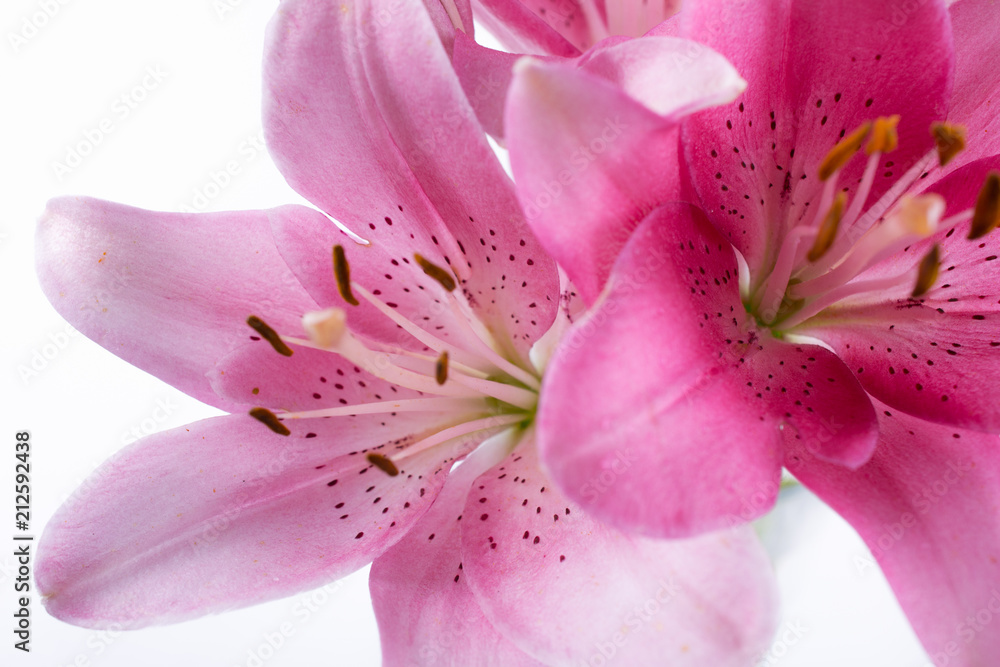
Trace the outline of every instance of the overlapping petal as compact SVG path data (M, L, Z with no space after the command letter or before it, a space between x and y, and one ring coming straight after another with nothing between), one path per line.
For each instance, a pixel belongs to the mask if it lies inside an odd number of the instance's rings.
M872 405L852 374L831 352L817 346L791 345L775 340L749 320L740 300L737 283L738 265L730 247L697 210L683 204L659 208L637 229L621 254L602 302L566 335L547 372L539 415L540 445L548 467L567 494L598 518L651 535L679 537L725 526L735 518L752 519L769 509L777 493L784 438L803 441L819 456L854 468L869 458L877 436Z
M627 536L585 515L578 506L553 487L539 468L536 450L529 441L523 444L500 465L479 477L467 499L461 520L462 572L485 614L498 631L523 650L549 665L590 664L602 658L627 664L716 665L723 666L747 665L769 645L775 622L775 590L769 562L749 527L684 541L657 541Z

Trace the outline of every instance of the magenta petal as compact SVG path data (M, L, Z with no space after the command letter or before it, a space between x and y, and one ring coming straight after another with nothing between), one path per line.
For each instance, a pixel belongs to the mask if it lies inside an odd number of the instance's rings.
M448 469L441 457L460 456L463 451L429 451L400 463L401 474L390 478L360 456L343 454L347 447L378 444L364 438L368 433L345 431L335 440L277 436L252 418L240 415L207 420L142 439L100 467L56 513L40 540L37 582L49 612L60 619L92 628L115 623L131 628L178 621L270 600L312 588L358 569L398 540L422 515L441 486Z
M794 346L775 340L748 321L738 293L736 260L732 250L697 210L682 204L659 208L637 229L623 251L600 304L568 332L547 370L539 412L539 441L546 465L565 493L598 519L652 536L683 537L759 516L771 506L777 493L784 438L803 441L821 457L854 468L869 457L878 435L871 403L847 367L828 351L816 346Z
M901 114L898 150L884 157L882 173L890 171L898 175L932 147L929 123L942 119L947 110L954 59L950 26L944 0L917 3L899 26L900 7L892 3L851 0L836 3L799 0L750 3L738 6L723 0L702 0L688 4L681 14L681 35L707 45L728 57L749 84L747 92L733 104L694 115L684 124L685 161L704 209L727 238L742 252L752 270L765 264L767 253L775 251L777 235L785 228L774 221L796 222L804 213L804 202L814 200L822 185L817 177L818 165L843 134L878 116ZM858 158L845 169L840 182L853 189L865 164ZM895 181L891 178L877 179L871 197L877 197Z
M488 667L539 667L543 664L530 657L497 632L486 618L466 582L460 547L460 521L471 481L460 467L450 478L432 507L405 538L373 562L370 577L370 587L381 636L383 666L388 667L409 667L415 664Z
M954 35L956 64L954 90L948 114L949 120L966 126L969 140L967 150L960 154L948 168L953 170L975 159L1000 153L1000 118L996 111L996 102L1000 97L1000 79L996 76L1000 63L1000 44L996 38L997 6L990 0L960 0L949 7Z
M854 525L871 550L893 588L900 603L935 664L956 667L977 667L1000 664L1000 634L992 629L1000 609L1000 524L997 520L997 508L1000 503L1000 449L995 436L937 426L879 405L881 439L872 460L856 472L818 462L801 450L786 462L793 474ZM867 556L859 554L854 563L862 574L876 566Z
M508 53L484 47L464 35L456 35L453 59L453 65L468 99L485 131L500 141L504 137L503 113L506 96L512 76L512 69L521 56L515 53Z
M935 243L940 246L942 264L939 277L931 290L917 300L911 299L912 287L908 282L893 289L862 295L848 300L806 322L801 331L829 343L852 369L868 392L890 406L931 421L976 430L1000 432L1000 406L993 398L1000 389L1000 304L997 287L1000 282L1000 233L995 232L974 241L968 240L969 222L940 229L936 235L912 246L862 275L859 280L894 277L914 268ZM1000 158L994 157L967 164L928 188L947 198L950 215L972 207L988 170L1000 168Z
M601 657L623 665L650 665L735 667L749 665L769 644L775 623L776 593L770 563L749 527L681 541L657 541L623 535L589 517L550 484L538 466L537 455L530 443L517 448L503 463L478 478L462 512L461 528L463 573L489 621L522 650L549 665L592 664Z
M152 212L87 198L64 198L51 201L37 228L37 270L44 291L57 310L77 329L116 355L204 402L227 410L234 405L214 394L205 375L234 342L247 339L254 333L244 322L253 313L277 328L298 326L302 312L317 309L275 249L265 212L185 214Z

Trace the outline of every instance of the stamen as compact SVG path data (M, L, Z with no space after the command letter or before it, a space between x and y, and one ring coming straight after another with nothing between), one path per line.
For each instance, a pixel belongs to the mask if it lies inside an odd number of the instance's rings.
M263 407L256 407L249 410L249 415L266 425L272 431L277 434L285 436L290 435L290 430L277 418L275 414Z
M435 379L439 385L444 385L448 378L448 363L449 359L447 351L443 351L436 362L435 371Z
M940 263L940 249L937 243L933 247L921 261L919 267L916 283L911 296L916 299L929 291L936 281L939 273Z
M875 120L872 129L872 135L866 148L866 152L869 156L876 152L883 153L894 151L898 145L898 137L897 126L900 119L900 115L895 115L888 117L880 117Z
M293 350L287 346L274 329L273 329L257 316L252 315L247 318L247 324L261 335L265 340L267 340L278 353L284 356L289 357L293 355Z
M419 254L414 253L415 260L426 275L439 283L446 291L451 292L456 288L456 282L452 275L445 269L431 262Z
M968 240L974 240L980 238L990 233L1000 222L1000 172L991 171L979 193L973 214Z
M808 262L814 262L821 258L830 248L835 240L846 203L846 194L840 191L835 199L819 230L813 245L807 256Z
M819 178L824 181L838 171L859 151L872 126L872 121L866 121L860 127L837 143L824 159L819 168Z
M355 306L359 305L359 301L354 296L351 290L350 271L343 246L338 244L333 247L332 255L333 257L333 267L339 293L344 300L348 303Z
M394 458L396 462L423 452L446 441L482 430L510 425L525 420L526 414L507 414L503 415L493 416L456 425L442 430L405 448Z
M387 474L391 477L395 477L399 474L399 470L395 464L387 457L383 455L374 453L370 453L366 457L368 461Z
M306 411L281 413L284 419L305 419L405 412L477 413L485 410L487 405L482 397L467 398L429 397L365 403Z
M966 147L965 140L965 130L963 126L940 122L932 123L930 130L936 144L941 168L946 165Z

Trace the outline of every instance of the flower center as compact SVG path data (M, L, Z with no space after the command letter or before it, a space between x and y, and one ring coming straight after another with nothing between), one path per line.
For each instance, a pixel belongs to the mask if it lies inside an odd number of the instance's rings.
M339 355L376 378L417 393L417 397L342 406L299 412L275 412L257 407L249 413L277 434L290 435L287 423L292 420L385 413L422 412L449 415L445 425L389 455L369 453L368 461L391 476L399 473L399 461L436 446L477 432L490 433L525 429L533 423L546 355L540 351L565 329L560 318L532 349L530 365L503 357L500 346L487 326L478 318L450 272L417 254L414 258L417 266L439 285L457 327L462 328L461 344L449 343L410 320L350 277L350 268L342 245L333 248L333 269L339 291L345 302L354 306L366 301L420 344L407 347L377 342L349 329L347 311L336 307L305 314L301 321L308 338L280 335L254 315L247 322L281 355L292 356L292 346L316 349ZM512 449L519 439L508 437L499 439Z
M780 336L843 299L860 294L881 291L902 285L912 285L911 298L918 298L934 286L940 262L940 250L935 244L917 265L895 276L864 279L863 272L913 244L934 235L940 227L971 221L970 239L985 235L997 225L1000 196L1000 175L991 173L974 208L942 220L947 203L937 194L909 195L907 190L934 168L942 167L964 148L964 129L943 123L935 123L930 129L937 145L902 176L871 207L865 208L882 156L896 148L898 115L867 122L836 144L820 165L819 178L824 184L814 215L790 222L770 270L753 277L748 267L740 281L744 304L760 325ZM848 200L847 189L837 190L841 171L863 148L869 159L854 196Z

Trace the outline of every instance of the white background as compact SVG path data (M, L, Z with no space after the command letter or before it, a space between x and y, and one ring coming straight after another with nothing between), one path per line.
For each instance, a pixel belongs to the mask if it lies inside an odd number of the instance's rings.
M36 536L60 503L103 459L121 447L130 432L164 430L217 412L125 363L69 329L43 297L34 273L33 227L48 198L64 194L86 194L151 209L178 211L182 205L206 210L251 209L302 201L282 180L266 153L251 150L261 136L260 77L264 27L276 3L247 0L189 0L170 4L117 0L52 0L47 17L39 0L5 0L0 15L0 70L2 154L0 181L0 288L3 296L0 377L0 463L0 555L0 665L81 666L378 666L379 642L364 570L315 593L174 626L127 633L85 631L48 617L36 596L32 605L32 654L13 650L14 566L12 551L14 431L32 431L33 531ZM769 664L818 667L841 665L919 667L928 663L880 573L856 564L868 552L846 524L799 489L762 528L775 556L784 601L783 620L806 630L793 646L775 645ZM57 175L53 166L107 118L114 127L69 174ZM214 189L212 175L234 159L241 170L225 187ZM276 651L267 646L268 636L276 643L283 626L293 630ZM142 89L148 69L161 72L162 81ZM13 45L11 34L25 42Z

